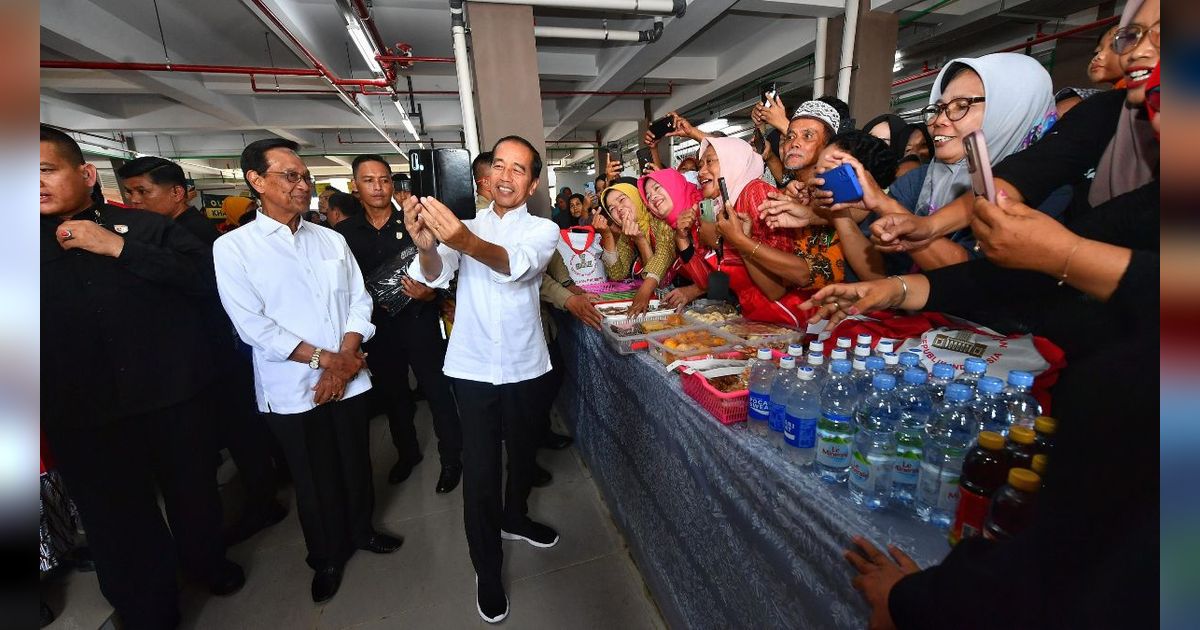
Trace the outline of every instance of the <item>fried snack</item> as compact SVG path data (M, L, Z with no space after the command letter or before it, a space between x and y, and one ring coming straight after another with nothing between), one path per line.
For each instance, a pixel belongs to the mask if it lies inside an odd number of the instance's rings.
M712 378L707 382L715 389L723 393L729 393L748 389L748 382L743 374L738 375L729 375Z

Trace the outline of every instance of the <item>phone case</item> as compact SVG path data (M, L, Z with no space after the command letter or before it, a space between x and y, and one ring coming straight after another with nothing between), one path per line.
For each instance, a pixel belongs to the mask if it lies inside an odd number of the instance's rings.
M963 141L968 163L968 168L971 176L973 191L976 196L985 197L992 203L996 203L996 190L990 164L990 157L987 149L985 136L980 129L965 136Z
M820 189L834 193L833 199L834 203L847 203L861 200L863 196L863 191L852 166L848 164L843 164L821 175L825 182Z

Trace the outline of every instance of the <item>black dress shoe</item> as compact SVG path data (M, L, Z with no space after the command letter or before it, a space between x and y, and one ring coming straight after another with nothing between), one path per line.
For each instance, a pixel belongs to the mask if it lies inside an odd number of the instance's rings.
M459 485L461 479L463 467L460 463L453 465L443 465L435 490L438 494L445 494L451 492Z
M224 533L224 540L227 547L235 545L248 539L264 529L279 523L287 516L289 509L277 501L273 500L260 512L260 516L241 519L232 527Z
M40 606L40 627L44 627L55 621L56 615L52 609L48 605L45 601L41 601Z
M245 585L245 575L241 566L231 561L226 560L220 570L216 579L209 583L209 590L213 595L220 596L226 596L231 595L239 591Z
M561 450L573 445L573 438L567 435L559 434L552 431L548 431L543 438L540 448L544 448L554 450Z
M415 459L398 461L392 468L389 474L388 479L389 483L393 485L401 483L408 479L416 465L423 461L423 454L418 454Z
M379 554L386 554L391 553L399 549L403 543L403 538L398 536L393 536L386 534L377 532L368 540L366 544L362 545L360 549Z
M532 486L538 488L542 488L551 484L552 480L552 474L547 470L535 463L533 473Z
M316 571L311 586L311 593L314 603L322 603L331 599L337 592L340 587L342 579L342 567L329 566Z

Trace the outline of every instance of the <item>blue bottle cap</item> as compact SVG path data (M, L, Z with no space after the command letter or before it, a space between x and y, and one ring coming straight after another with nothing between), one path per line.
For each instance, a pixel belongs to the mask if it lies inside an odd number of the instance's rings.
M928 375L923 369L916 367L908 367L904 373L904 382L908 384L919 385L926 384Z
M883 358L879 356L870 356L866 358L865 363L866 369L869 371L882 370L885 366L885 362Z
M964 365L964 372L971 374L985 374L987 369L987 364L986 360L974 357L970 357L965 360Z
M952 383L947 388L945 394L946 399L957 402L962 402L970 399L972 389L970 386L960 383Z
M935 363L932 369L932 374L935 378L944 379L951 379L954 377L955 371L952 365L945 363Z
M780 365L781 369L789 370L795 368L795 357L790 355L786 355L780 359Z
M872 383L875 389L883 391L889 391L895 389L896 385L895 377L890 374L882 373L874 375Z
M999 378L988 376L983 376L978 382L977 387L980 392L991 394L995 394L1000 393L1003 389L1004 383Z
M831 363L831 372L834 374L849 374L851 371L851 364L849 360L845 359L834 359Z
M1033 374L1026 371L1014 370L1009 372L1008 377L1008 384L1021 387L1032 387L1034 380Z
M900 353L899 359L899 363L906 367L915 367L919 365L920 361L919 357L914 353L905 351L905 352Z

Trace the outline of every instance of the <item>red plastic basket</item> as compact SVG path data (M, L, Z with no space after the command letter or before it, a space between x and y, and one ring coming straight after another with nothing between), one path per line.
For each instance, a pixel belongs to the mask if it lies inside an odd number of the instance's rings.
M720 422L725 425L729 425L747 421L749 391L743 390L729 393L725 393L713 388L706 378L698 372L681 374L683 391L697 402Z

